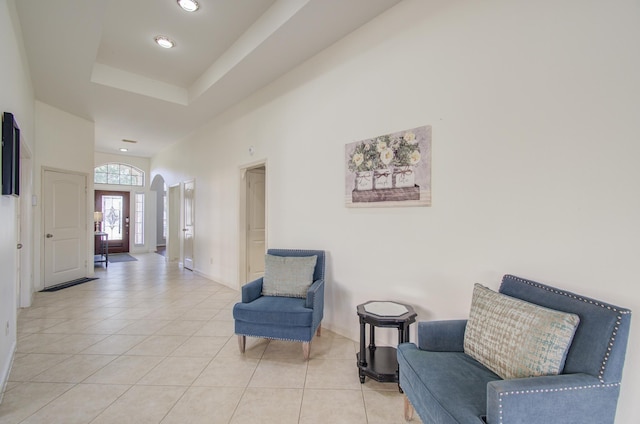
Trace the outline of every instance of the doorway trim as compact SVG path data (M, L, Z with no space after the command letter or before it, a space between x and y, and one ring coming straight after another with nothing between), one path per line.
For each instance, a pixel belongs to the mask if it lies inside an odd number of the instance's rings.
M247 214L248 198L248 193L247 186L248 182L246 176L247 171L259 168L264 168L265 172L265 224L265 246L268 246L268 189L269 183L267 159L243 165L239 168L239 247L238 261L239 265L238 280L238 289L247 282L247 277L249 273L247 257L248 253L247 246L247 236L248 218Z
M20 148L21 156L20 176L21 180L20 185L22 192L20 199L20 238L19 242L23 245L19 255L21 273L18 277L20 282L19 293L19 307L29 307L32 303L34 290L33 253L34 240L33 235L33 207L35 202L32 197L33 193L33 167L31 150L26 143L22 143Z
M183 268L192 271L196 271L195 266L195 235L196 230L195 226L196 214L195 206L196 198L196 183L195 178L182 182L182 209L183 223L181 239L182 241L182 264ZM192 192L189 194L189 189Z

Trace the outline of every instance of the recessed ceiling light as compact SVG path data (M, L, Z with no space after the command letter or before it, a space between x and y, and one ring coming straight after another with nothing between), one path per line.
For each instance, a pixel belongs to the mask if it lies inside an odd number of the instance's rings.
M193 12L199 9L199 3L195 0L177 0L177 2L180 6L183 9L188 12Z
M119 151L122 152L126 152L129 150L126 148L120 148Z
M154 39L157 44L162 47L167 49L171 48L175 46L175 42L167 37L162 35L157 35Z

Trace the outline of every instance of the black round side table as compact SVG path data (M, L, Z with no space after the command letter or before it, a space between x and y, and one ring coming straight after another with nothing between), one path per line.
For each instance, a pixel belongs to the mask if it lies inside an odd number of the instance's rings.
M357 363L359 371L360 382L364 383L367 376L379 382L399 382L398 365L395 347L376 347L375 342L375 327L398 328L398 344L410 341L409 326L416 321L417 315L412 306L392 301L370 301L357 306L357 313L359 317L360 329L360 351L357 355ZM370 325L368 349L366 345L366 323Z

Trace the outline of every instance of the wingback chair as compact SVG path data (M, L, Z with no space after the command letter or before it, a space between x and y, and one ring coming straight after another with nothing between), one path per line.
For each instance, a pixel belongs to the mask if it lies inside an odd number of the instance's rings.
M302 342L304 358L308 360L310 352L310 344L314 334L320 335L321 321L323 317L324 299L325 251L319 250L268 249L265 263L265 276L246 284L242 288L242 301L234 305L233 314L240 351L244 354L246 343L246 336L291 341Z
M505 274L498 294L483 287L476 287L469 320L430 321L418 323L418 345L411 343L401 344L398 349L399 374L400 384L405 394L405 418L411 419L414 406L424 424L528 424L535 423L558 424L614 424L631 318L630 310L515 276ZM537 371L546 366L547 353L558 351L557 372L544 372L529 374L529 370ZM558 349L562 327L567 327L557 317L578 323L570 331L565 348ZM500 364L514 360L514 370L519 372L526 365L524 376L502 375ZM474 343L496 346L495 350L478 360ZM497 366L488 361L505 351L514 355L501 360ZM514 340L502 337L510 332L528 343L510 343ZM536 313L531 320L526 314ZM529 349L537 343L538 349ZM476 288L480 294L476 299ZM516 320L508 321L514 315Z

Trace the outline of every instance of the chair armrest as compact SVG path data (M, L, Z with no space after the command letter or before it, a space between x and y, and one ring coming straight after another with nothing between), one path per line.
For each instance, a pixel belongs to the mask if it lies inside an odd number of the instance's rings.
M487 384L487 423L492 424L506 423L513 424L523 424L553 422L559 422L560 417L562 422L567 423L595 424L614 423L617 400L619 393L619 383L607 384L600 383L598 379L588 374L579 373L550 376L492 381Z
M305 307L312 309L312 332L315 332L323 319L324 299L324 280L317 280L308 288Z
M315 309L318 306L323 306L324 296L324 280L316 280L312 284L307 291L305 306L307 308Z
M242 303L250 303L258 298L262 295L262 291L263 277L259 278L246 284L242 288Z
M445 321L422 321L418 323L418 347L422 350L448 352L464 352L464 337L467 320L447 320Z

